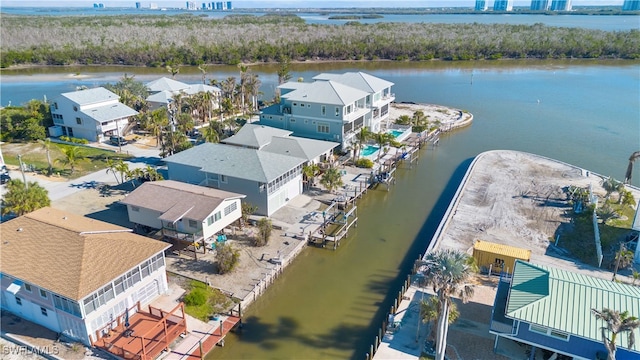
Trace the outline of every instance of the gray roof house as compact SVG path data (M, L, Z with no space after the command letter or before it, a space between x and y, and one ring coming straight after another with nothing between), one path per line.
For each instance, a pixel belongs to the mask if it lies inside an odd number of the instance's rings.
M390 92L393 83L362 72L349 72L342 74L331 74L325 73L315 76L312 83L290 82L282 84L278 87L281 94L281 102L264 109L260 116L260 123L266 125L292 131L294 136L337 142L344 148L349 146L353 141L356 134L363 126L374 132L381 132L381 123L388 120L390 103L395 100L395 96Z
M258 207L257 214L270 216L290 200L302 192L302 166L307 159L249 148L224 144L204 143L173 155L164 159L168 167L168 173L169 179L193 184L202 185L232 192L246 195L245 201Z
M124 131L129 122L129 117L139 114L135 110L119 102L119 95L101 87L96 88L64 93L55 99L50 107L54 124L49 130L51 136L65 135L70 137L81 138L91 141L102 141L109 135L124 135Z
M315 163L326 160L338 143L291 136L291 131L284 130L263 125L253 124L245 124L235 135L221 141L222 143L256 149L267 152L295 157L304 159L308 162Z
M120 203L127 206L128 215L131 222L157 229L162 229L165 236L179 239L190 238L190 243L211 238L241 217L241 199L245 198L245 195L225 191L217 189L170 180L146 182L125 197Z
M173 101L174 96L181 93L187 96L193 95L198 93L207 92L214 94L220 93L221 91L218 87L197 83L199 84L188 84L168 78L164 77L147 83L146 86L151 94L146 99L150 104L151 109L155 109L166 106Z

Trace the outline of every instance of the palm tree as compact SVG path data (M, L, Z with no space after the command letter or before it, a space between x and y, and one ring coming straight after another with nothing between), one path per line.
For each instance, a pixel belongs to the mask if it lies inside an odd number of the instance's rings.
M357 142L354 146L354 163L359 159L360 155L360 151L365 143L371 138L372 134L369 130L369 129L363 126L357 134L355 135Z
M636 160L640 158L640 151L635 151L629 158L629 162L625 176L624 184L625 183L629 183L632 177L633 169L633 165L635 161Z
M634 331L640 327L640 320L636 317L629 315L628 311L621 312L611 309L605 308L601 311L592 308L592 313L596 318L606 322L606 326L601 327L603 342L608 352L608 360L615 360L617 347L616 342L617 336L622 333L628 333L627 336L628 347L632 348L635 342L635 336ZM607 329L611 337L610 340L607 336Z
M467 302L473 294L473 287L469 282L476 269L473 258L465 253L453 250L441 250L443 251L433 252L428 254L420 265L427 284L432 286L433 290L436 295L438 303L438 312L436 346L435 348L436 356L436 360L443 360L445 354L448 329L448 321L451 311L452 297L458 295L464 304Z
M331 167L323 174L320 182L325 186L330 193L335 189L336 189L343 185L342 177L338 169Z
M261 82L257 74L252 73L247 80L247 85L246 83L248 93L251 97L251 108L252 112L258 111L258 103L257 99L259 92L260 94L259 88L260 90Z
M48 196L48 191L36 182L30 182L27 187L21 180L13 179L8 182L5 194L3 196L1 210L2 215L14 214L18 216L25 214L50 205L50 200Z
M198 67L202 74L202 78L203 84L206 84L206 65L202 64L199 64Z
M431 323L430 332L428 336L428 341L432 342L436 340L436 322L438 318L439 302L437 297L431 296L425 300L423 299L420 304L420 309L421 319L423 323ZM453 301L450 306L449 311L448 325L454 323L459 317L459 312L456 304Z
M307 189L314 185L314 180L320 169L318 165L318 164L313 163L313 164L304 165L302 169L302 171L304 178L303 183L306 184Z
M62 150L65 157L61 159L57 159L56 161L64 165L64 166L69 165L71 170L71 174L74 174L76 164L81 161L86 160L86 157L81 150L81 148L76 146L71 147L67 147Z
M120 183L116 174L117 170L116 171L117 163L113 161L113 159L107 157L106 160L106 167L107 165L106 173L110 173L109 172L113 173L115 179L117 184L121 184Z
M634 253L626 248L624 244L620 243L620 248L618 252L616 252L615 259L616 263L612 279L612 281L616 281L617 271L621 268L625 269L629 267L633 263Z
M607 177L609 178L603 179L601 183L603 188L606 192L605 198L609 198L611 194L611 193L615 192L618 188L619 181L618 181L611 177Z
M48 138L44 140L38 140L38 143L40 143L42 147L46 152L47 159L48 163L48 170L47 174L48 176L52 175L53 171L53 167L51 158L50 154L51 146L51 142Z
M167 113L165 109L160 108L152 111L147 126L147 130L151 132L152 135L156 137L156 146L159 146L162 142L162 134L165 128L169 125L169 121Z
M218 143L220 139L218 132L215 127L213 121L210 121L208 126L202 128L202 137L205 142L214 143Z
M382 155L382 150L384 146L389 144L395 141L395 137L392 134L384 132L380 132L376 133L372 133L372 138L375 140L378 145L380 149L377 156L377 161L379 161Z
M167 71L172 74L172 79L175 79L175 76L179 73L180 69L179 65L167 64L166 67Z
M634 269L632 274L633 280L632 285L634 285L635 286L637 281L640 279L640 272L639 272L635 270Z
M125 175L126 177L130 172L130 170L128 164L126 163L121 159L119 159L114 165L114 171L116 171L121 174L120 175L120 183L124 183L125 179Z

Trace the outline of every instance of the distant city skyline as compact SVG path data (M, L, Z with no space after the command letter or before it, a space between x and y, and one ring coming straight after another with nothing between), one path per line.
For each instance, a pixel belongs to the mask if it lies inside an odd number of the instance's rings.
M393 8L412 7L416 8L447 7L463 7L474 8L476 0L407 0L403 1L363 0L306 1L284 0L263 0L241 1L233 1L233 8L370 8L374 7L385 8ZM93 3L100 3L107 7L135 7L136 0L109 0L101 1L83 0L69 1L47 0L39 1L3 1L0 8L5 7L93 7ZM624 0L572 0L573 6L622 6ZM144 0L140 2L143 8L148 7L151 2L161 7L176 8L182 8L186 7L186 1L162 1ZM526 7L531 4L531 0L513 0L513 7ZM215 0L197 0L197 4L215 2ZM489 7L493 6L494 0L487 0Z

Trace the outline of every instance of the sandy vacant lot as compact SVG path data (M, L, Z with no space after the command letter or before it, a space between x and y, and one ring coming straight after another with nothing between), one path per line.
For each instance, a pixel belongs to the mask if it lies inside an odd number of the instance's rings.
M569 221L569 217L564 216L569 207L562 189L570 185L585 187L592 186L594 192L602 199L606 193L601 185L603 177L573 166L535 155L513 151L491 151L480 155L475 162L456 205L452 209L450 220L438 239L438 247L443 248L452 248L470 252L476 239L515 246L532 250L532 262L586 273L595 276L610 276L609 272L580 263L566 256L551 244L557 235L556 231L560 225ZM636 199L640 196L640 192L636 189L628 187ZM595 246L594 239L585 239L585 246Z

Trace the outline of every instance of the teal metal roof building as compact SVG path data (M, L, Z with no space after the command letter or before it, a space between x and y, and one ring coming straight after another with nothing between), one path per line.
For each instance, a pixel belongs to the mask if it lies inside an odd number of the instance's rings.
M595 359L599 355L606 354L601 329L607 325L592 314L591 309L601 310L607 308L621 312L628 311L630 316L640 317L640 287L619 283L546 266L537 265L517 260L512 279L501 278L494 306L490 331L497 336L495 349L498 353L500 338L509 339L579 359ZM616 359L640 359L640 344L636 343L630 349L626 334L620 334L617 339L618 350ZM640 334L640 330L635 330L636 339Z

